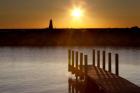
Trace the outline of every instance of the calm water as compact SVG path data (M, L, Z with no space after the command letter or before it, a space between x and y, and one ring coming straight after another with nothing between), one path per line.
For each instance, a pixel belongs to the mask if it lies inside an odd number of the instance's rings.
M7 47L3 48L0 48L0 93L68 93L68 78L71 74L67 72L67 49L69 48L58 47L38 48L12 48ZM121 76L140 86L140 48L134 49L136 48L123 48L107 47L105 48L99 47L94 48L96 49L109 51L113 53L119 53L120 57L120 76ZM83 52L86 54L91 55L92 53L92 47L84 48L77 48L76 46L75 50L78 50ZM89 56L89 60L91 63L91 56Z

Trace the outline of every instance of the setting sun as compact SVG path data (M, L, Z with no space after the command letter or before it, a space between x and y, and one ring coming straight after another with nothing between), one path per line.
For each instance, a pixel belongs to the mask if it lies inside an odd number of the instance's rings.
M83 14L83 10L80 8L74 8L72 11L72 16L78 18L82 16Z

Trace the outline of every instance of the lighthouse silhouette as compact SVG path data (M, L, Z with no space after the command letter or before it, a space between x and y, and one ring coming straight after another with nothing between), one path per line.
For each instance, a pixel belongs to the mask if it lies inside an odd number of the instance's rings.
M52 30L53 28L53 22L51 18L49 24L49 29Z

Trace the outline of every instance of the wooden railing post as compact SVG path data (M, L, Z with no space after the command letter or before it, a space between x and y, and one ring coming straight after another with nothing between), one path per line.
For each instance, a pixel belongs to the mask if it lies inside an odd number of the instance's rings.
M76 53L76 68L78 71L78 50Z
M93 49L93 61L92 59L93 63L93 66L95 66L95 49Z
M108 68L109 72L112 72L111 65L112 65L111 62L111 53L108 53Z
M88 57L89 56L85 55L84 56L85 68L85 74L87 77L87 71L88 61Z
M101 68L100 67L100 51L97 51L97 67Z
M71 89L72 93L75 93L74 86L72 84L72 91Z
M106 54L104 50L103 52L103 68L105 71L106 67L105 58L105 54Z
M70 71L71 61L71 50L69 48L68 53L68 71Z
M80 53L80 71L83 72L83 53ZM80 80L84 79L83 78L82 74L81 76L80 74Z
M116 75L119 75L119 55L117 54L115 54L115 63L116 67L115 65L115 71Z
M74 67L74 51L72 51L72 67Z
M82 72L83 64L83 53L80 53L80 69Z
M69 92L70 93L71 93L71 79L69 78L68 80Z

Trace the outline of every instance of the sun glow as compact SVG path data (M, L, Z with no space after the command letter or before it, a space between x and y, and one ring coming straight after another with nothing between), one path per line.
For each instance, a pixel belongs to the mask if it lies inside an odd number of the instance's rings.
M86 16L85 13L86 15L85 8L81 6L75 6L77 5L73 6L73 7L70 11L71 18L69 19L71 19L70 22L70 27L73 28L80 28L84 27L84 23L85 25L84 20L86 20Z
M83 10L82 9L77 7L78 8L75 8L73 9L71 14L72 14L73 17L78 18L82 16L83 16Z

